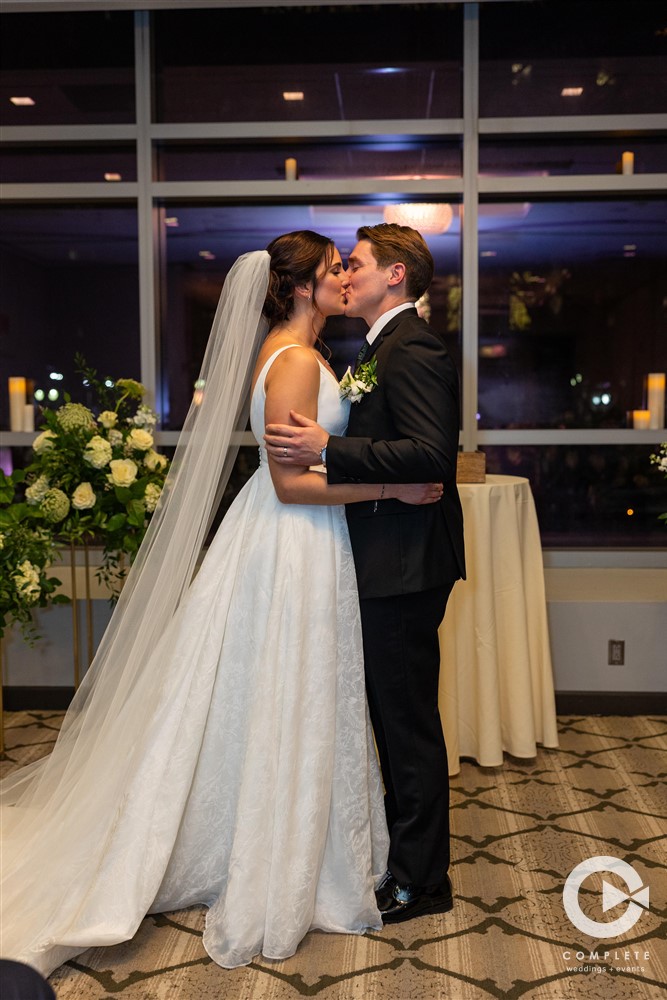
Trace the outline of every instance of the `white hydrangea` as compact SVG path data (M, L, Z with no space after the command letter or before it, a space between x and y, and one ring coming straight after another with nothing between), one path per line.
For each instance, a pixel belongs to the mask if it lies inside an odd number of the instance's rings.
M149 483L146 488L145 495L145 504L147 512L152 513L155 509L159 500L162 491L160 486L153 483Z
M37 455L53 449L57 435L50 430L45 430L36 437L33 443L33 449Z
M157 424L158 416L152 409L144 404L141 404L138 408L136 414L128 421L137 427L150 428L148 429L153 430Z
M37 506L42 500L50 487L49 481L45 475L41 475L31 485L27 487L25 492L27 503L31 506Z
M162 471L167 465L167 460L166 456L162 455L151 449L152 450L147 451L143 460L146 467L150 472Z
M108 432L108 438L109 442L113 448L120 447L123 443L123 435L121 431L116 429L110 429Z
M24 598L27 603L33 603L39 598L40 592L39 572L29 560L26 560L18 566L18 572L13 575L13 579L16 589L20 596Z
M107 465L110 461L112 457L112 446L106 439L99 435L95 435L87 442L83 455L84 461L95 468L100 469Z

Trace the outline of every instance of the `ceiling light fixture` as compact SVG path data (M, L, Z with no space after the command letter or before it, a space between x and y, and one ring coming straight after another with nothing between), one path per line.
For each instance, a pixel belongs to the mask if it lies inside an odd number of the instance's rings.
M10 98L10 102L15 106L35 106L35 101L31 97L27 96L14 96Z
M561 90L561 96L566 97L577 97L582 95L583 91L583 87L566 87Z
M282 93L284 101L300 101L304 100L304 92L300 91L286 91Z
M387 205L384 209L383 215L385 222L408 226L415 229L424 234L440 235L448 230L453 220L453 214L452 207L446 203L402 203Z
M119 173L109 172L104 173L104 180L108 182L118 182L122 180L122 175Z
M177 217L166 217L164 221L165 221L165 226L172 228L179 227L179 221Z

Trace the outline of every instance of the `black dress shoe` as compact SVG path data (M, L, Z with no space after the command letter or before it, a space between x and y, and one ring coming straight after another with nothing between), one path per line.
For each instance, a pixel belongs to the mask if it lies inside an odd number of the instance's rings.
M385 910L392 902L394 889L397 885L396 880L388 869L375 890L375 894L377 905L381 912Z
M449 911L453 908L453 900L450 879L446 876L443 882L434 886L422 887L408 886L402 887L396 883L391 897L386 906L379 906L384 923L397 923L424 915L442 913Z

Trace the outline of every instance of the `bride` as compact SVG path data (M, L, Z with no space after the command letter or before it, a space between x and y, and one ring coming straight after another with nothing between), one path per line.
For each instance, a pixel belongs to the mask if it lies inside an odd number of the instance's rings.
M333 434L344 433L349 403L340 399L337 381L315 346L326 317L344 312L343 268L333 242L308 230L279 236L267 249L239 257L225 282L202 368L203 398L191 406L162 498L93 664L72 703L52 755L11 775L2 786L2 955L34 966L44 975L87 948L131 939L145 915L204 903L208 908L203 943L209 955L224 968L247 964L258 954L278 960L292 955L308 929L353 933L382 926L374 895L374 878L384 873L388 846L379 774L366 712L357 590L342 503L392 496L407 503L431 502L440 494L437 486L328 485L320 471L275 465L261 447L259 468L236 498L196 573L204 540L233 463L232 436L246 421L244 402L251 387L250 418L254 436L262 442L265 422L288 423L290 408L309 415Z

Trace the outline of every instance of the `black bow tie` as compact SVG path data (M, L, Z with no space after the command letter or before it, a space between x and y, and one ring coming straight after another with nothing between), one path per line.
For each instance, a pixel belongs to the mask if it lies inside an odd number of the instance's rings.
M357 356L355 364L355 370L362 364L371 346L367 340L365 340L363 345Z

